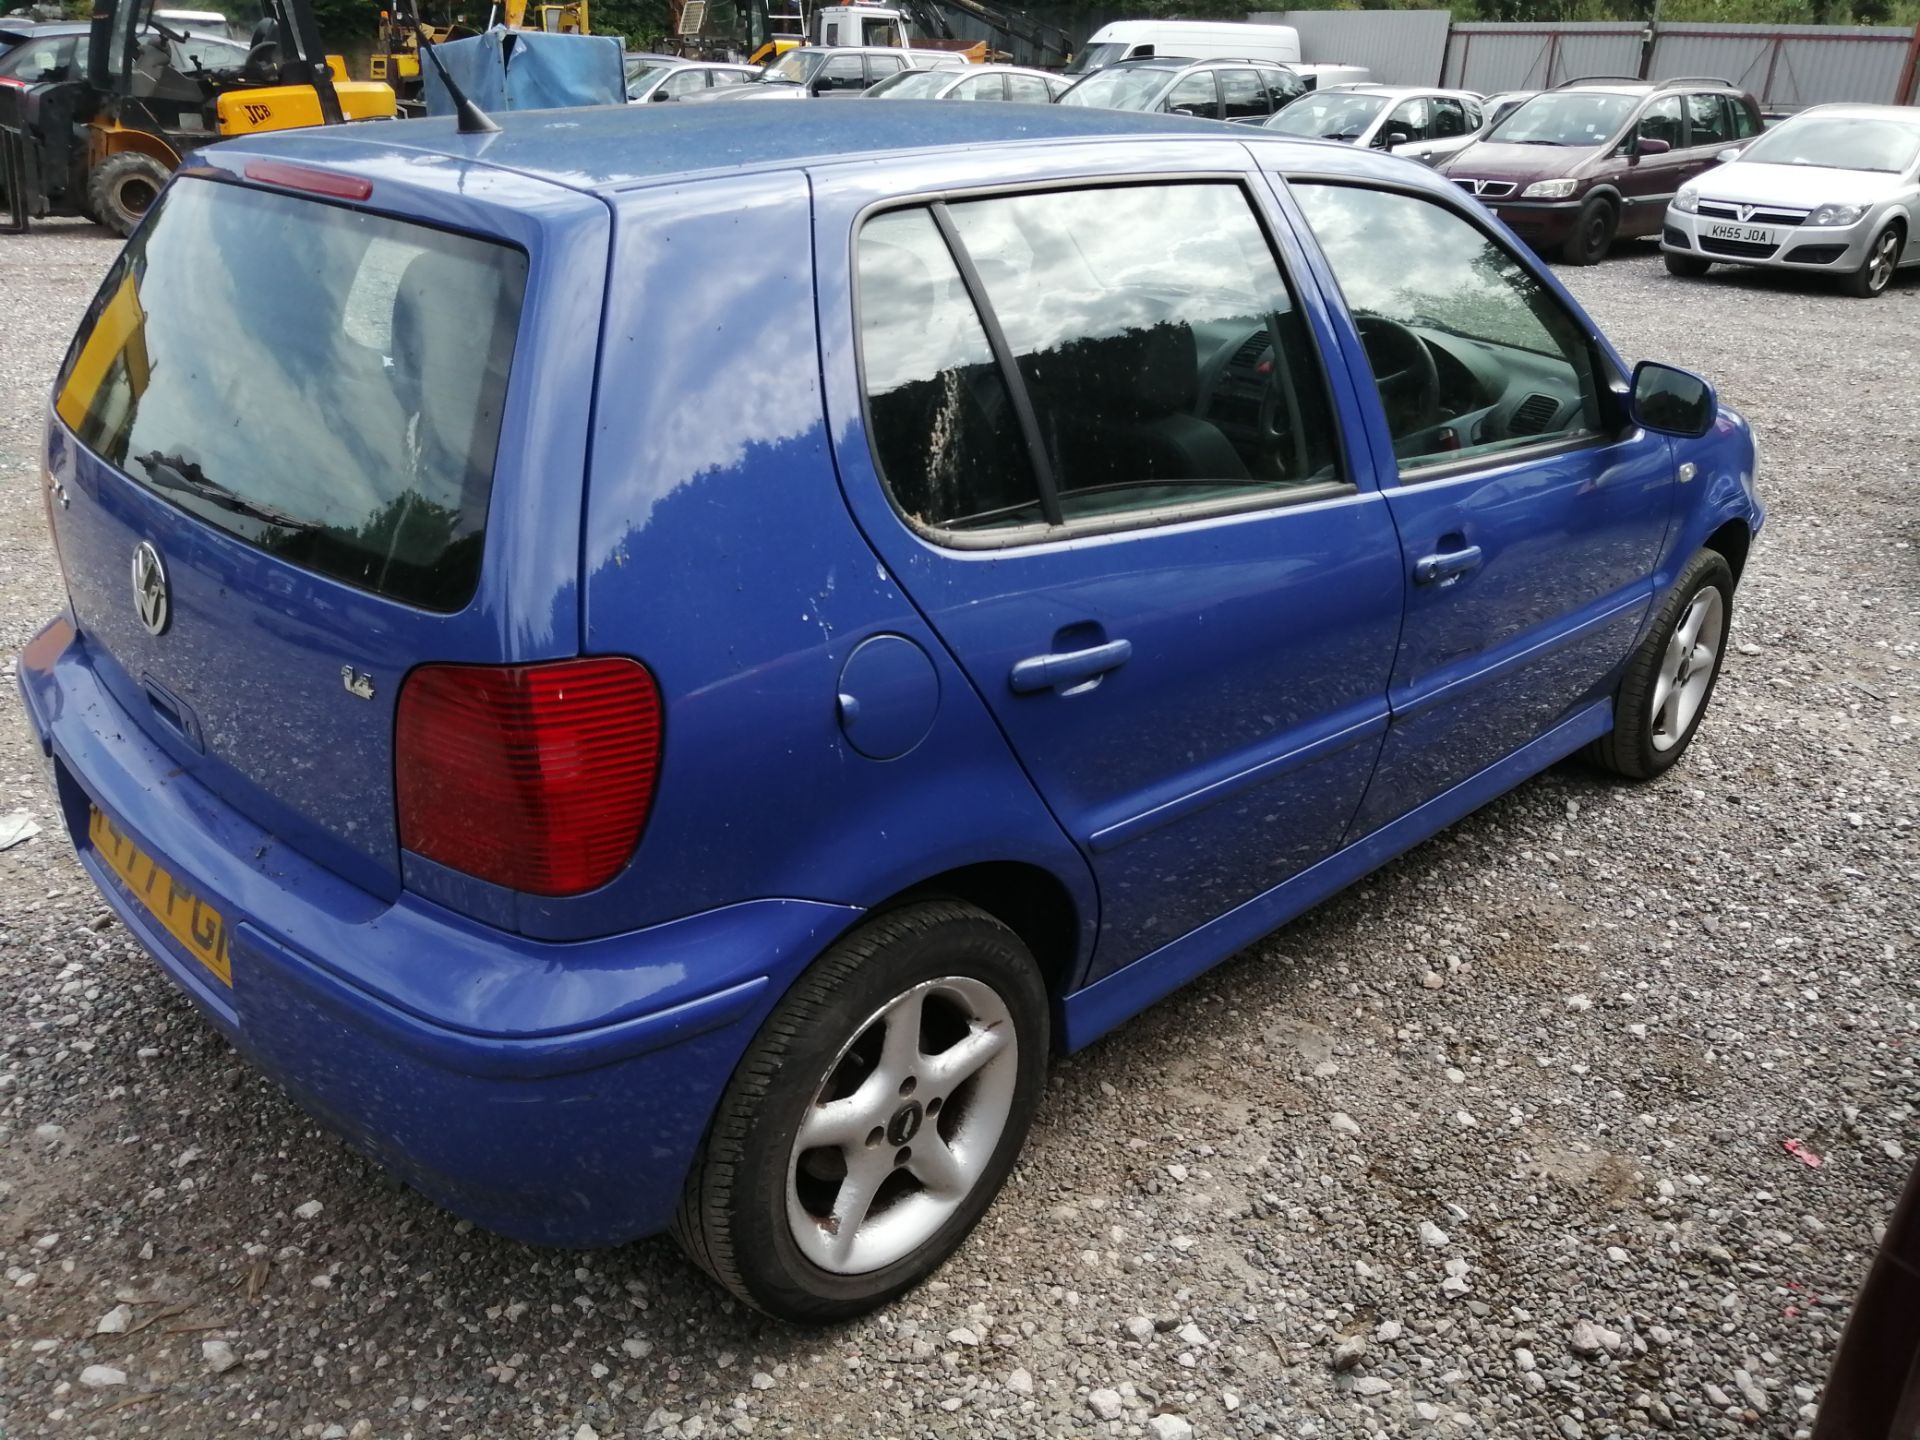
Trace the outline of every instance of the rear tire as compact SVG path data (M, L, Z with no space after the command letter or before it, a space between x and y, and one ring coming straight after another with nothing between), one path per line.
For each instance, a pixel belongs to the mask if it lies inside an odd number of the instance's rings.
M1566 263L1583 266L1599 263L1609 252L1617 231L1618 214L1614 206L1605 197L1593 197L1582 206L1572 232L1563 243L1560 256Z
M1663 251L1663 258L1667 272L1674 277L1693 279L1705 276L1710 270L1713 262L1694 256L1684 255L1669 251Z
M1716 551L1704 548L1693 557L1674 584L1643 641L1630 660L1615 699L1614 729L1582 752L1590 761L1615 774L1633 780L1649 780L1673 766L1685 752L1708 708L1730 636L1734 582L1728 561Z
M92 170L87 179L87 207L92 218L123 238L130 235L151 207L169 178L170 172L164 165L150 156L136 152L124 152L107 158Z
M1877 298L1888 289L1897 270L1904 243L1904 235L1898 224L1888 224L1872 241L1862 265L1845 279L1846 292L1857 298Z
M1050 1023L1047 991L1032 956L1016 935L984 911L953 901L924 901L880 915L847 934L804 973L768 1018L735 1071L688 1177L672 1233L692 1259L741 1300L787 1321L822 1323L870 1311L924 1280L959 1246L990 1205L1018 1155L1044 1089Z

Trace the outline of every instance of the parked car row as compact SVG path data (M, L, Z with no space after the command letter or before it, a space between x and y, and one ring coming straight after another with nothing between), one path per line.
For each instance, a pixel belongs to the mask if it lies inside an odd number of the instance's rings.
M1442 173L1480 200L1524 240L1574 265L1596 264L1620 238L1657 237L1671 274L1700 277L1716 264L1754 265L1838 275L1857 296L1882 294L1899 268L1920 263L1920 111L1893 105L1818 106L1767 129L1754 96L1725 81L1705 76L1657 80L1584 79L1524 98L1486 132L1439 163Z

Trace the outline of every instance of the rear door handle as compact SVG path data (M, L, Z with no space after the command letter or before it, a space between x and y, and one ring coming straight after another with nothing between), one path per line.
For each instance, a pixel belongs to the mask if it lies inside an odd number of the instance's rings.
M1009 678L1010 688L1017 693L1034 693L1042 691L1066 689L1106 673L1125 663L1132 654L1131 642L1125 639L1116 639L1090 648L1035 656L1017 662L1012 668Z
M1413 573L1415 582L1424 585L1446 585L1454 583L1463 575L1478 568L1482 560L1482 550L1478 545L1461 549L1437 553L1423 557L1416 562Z

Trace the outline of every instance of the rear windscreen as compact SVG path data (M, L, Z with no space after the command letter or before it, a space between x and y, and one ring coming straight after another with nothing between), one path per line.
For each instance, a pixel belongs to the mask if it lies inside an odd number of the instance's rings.
M459 610L475 592L508 372L527 273L526 255L506 246L290 196L185 178L168 190L110 272L73 343L59 380L55 409L86 447L170 503L277 557L370 591L439 611Z

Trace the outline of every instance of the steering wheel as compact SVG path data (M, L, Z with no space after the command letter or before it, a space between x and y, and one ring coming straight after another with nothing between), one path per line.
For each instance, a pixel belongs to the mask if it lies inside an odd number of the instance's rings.
M262 84L270 83L277 78L279 67L279 46L276 40L267 40L253 46L249 51L241 68L244 78Z
M1434 425L1440 417L1440 380L1437 365L1427 345L1410 328L1377 315L1356 316L1356 325L1373 370L1392 437L1397 440Z

